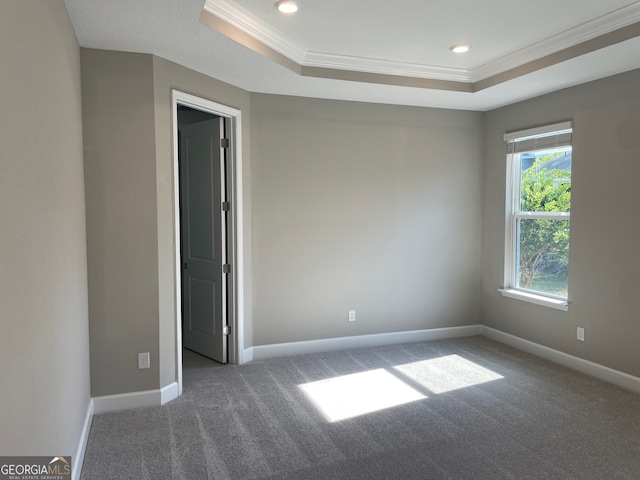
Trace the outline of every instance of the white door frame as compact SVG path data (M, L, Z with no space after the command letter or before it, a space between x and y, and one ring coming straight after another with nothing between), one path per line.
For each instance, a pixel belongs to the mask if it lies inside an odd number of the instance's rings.
M228 158L231 172L231 227L229 247L229 259L232 266L232 293L230 301L230 319L231 333L229 337L228 353L229 363L238 364L244 363L244 295L243 254L244 240L243 231L242 148L242 111L173 89L171 102L173 147L172 163L173 167L173 207L175 294L176 339L175 355L178 384L178 395L182 394L183 387L182 370L182 336L181 283L180 217L179 202L178 125L177 109L179 104L228 119L231 127L229 134L231 144L229 149Z

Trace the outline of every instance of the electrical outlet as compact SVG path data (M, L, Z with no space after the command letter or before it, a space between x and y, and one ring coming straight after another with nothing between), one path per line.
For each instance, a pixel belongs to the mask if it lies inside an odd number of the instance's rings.
M354 310L349 310L348 315L348 320L349 322L353 322L356 321L356 311Z
M142 353L138 353L138 368L141 369L146 369L150 368L150 356L149 352L146 352Z
M581 341L585 341L585 332L583 327L577 327L577 340Z

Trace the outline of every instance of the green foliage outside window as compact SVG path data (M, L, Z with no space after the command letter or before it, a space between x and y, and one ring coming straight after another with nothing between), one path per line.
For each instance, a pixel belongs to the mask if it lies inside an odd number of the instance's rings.
M519 287L535 289L535 279L549 274L560 274L566 281L569 247L569 219L521 219L519 223ZM571 178L570 163L567 169L557 168L560 163L557 159L566 155L565 151L536 157L532 165L522 171L520 191L521 212L569 212L571 197ZM548 293L562 293L566 296L566 283L563 290Z

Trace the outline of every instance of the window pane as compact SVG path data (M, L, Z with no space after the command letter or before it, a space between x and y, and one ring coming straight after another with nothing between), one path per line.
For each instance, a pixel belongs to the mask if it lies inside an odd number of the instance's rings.
M517 223L516 278L516 287L559 296L567 298L567 285L569 238L569 220L541 219L519 219Z
M527 152L520 155L521 172L520 185L520 208L522 212L570 212L571 164L572 157L571 146L554 150Z

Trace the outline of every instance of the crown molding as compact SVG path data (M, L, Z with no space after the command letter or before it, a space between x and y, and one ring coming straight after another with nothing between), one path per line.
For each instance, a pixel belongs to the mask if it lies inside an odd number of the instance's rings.
M268 47L285 56L299 65L303 64L307 53L307 49L254 15L239 6L235 3L229 0L206 0L203 10L212 14L236 28L248 34Z
M470 76L468 81L475 82L497 75L506 71L550 55L570 47L577 45L636 23L640 20L640 1L598 18L587 22L524 48L493 60L470 70Z
M382 59L311 51L230 0L206 0L200 20L208 26L301 75L394 85L474 92L499 84L558 63L635 37L640 36L640 1L572 28L531 45L470 69L463 69L411 63Z
M468 82L470 78L468 70L401 62L374 58L359 57L321 52L311 52L303 46L230 0L206 0L203 10L217 17L225 22L249 35L271 49L285 56L300 66L347 70L370 73L413 77L420 78Z
M308 52L302 65L306 67L314 67L356 71L361 72L431 79L468 82L470 78L469 70L418 64L371 58L341 55L317 52Z

